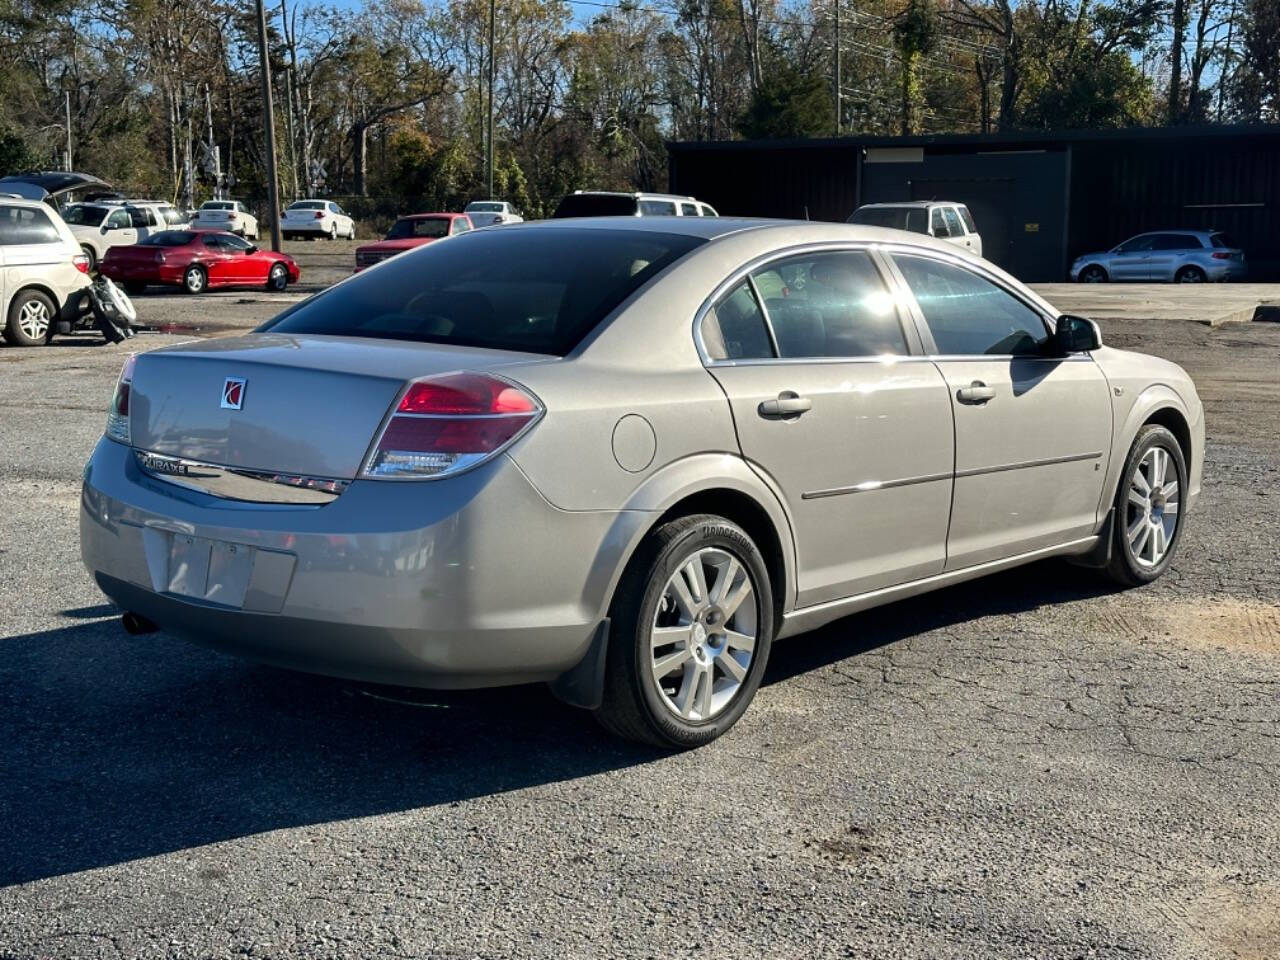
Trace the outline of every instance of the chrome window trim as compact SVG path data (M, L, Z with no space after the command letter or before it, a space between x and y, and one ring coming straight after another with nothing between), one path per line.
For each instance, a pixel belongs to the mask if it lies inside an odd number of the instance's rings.
M829 240L797 244L761 254L736 269L716 285L694 314L692 329L695 346L704 367L773 363L812 363L865 361L884 362L888 359L920 359L919 354L890 354L865 357L753 358L749 360L718 360L710 357L702 335L702 323L718 302L740 282L768 264L808 253L859 252L867 254L894 302L895 311L909 351L914 345L911 333L914 328L912 316L903 307L896 294L901 285L896 276L887 272L881 257L877 256L883 244L867 241ZM751 288L764 315L771 340L774 334L763 303L752 281Z

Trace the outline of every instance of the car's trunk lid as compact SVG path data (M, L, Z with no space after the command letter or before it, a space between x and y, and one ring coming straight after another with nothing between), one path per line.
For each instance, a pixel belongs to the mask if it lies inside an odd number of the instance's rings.
M517 363L547 360L537 355L463 347L358 338L261 333L238 338L201 341L139 355L134 372L130 397L130 436L134 448L189 460L255 471L338 479L354 478L389 408L408 380L458 370L486 371Z

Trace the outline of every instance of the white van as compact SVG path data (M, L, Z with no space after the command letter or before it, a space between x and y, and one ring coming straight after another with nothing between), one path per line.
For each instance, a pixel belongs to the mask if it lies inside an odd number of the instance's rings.
M982 239L971 214L965 204L947 201L911 201L907 202L866 204L860 207L847 219L849 223L905 230L909 232L929 235L946 240L971 251L978 256L983 256Z
M90 285L88 261L78 242L56 211L43 202L0 193L0 329L9 345L36 346L46 344L61 322L64 330L74 326L84 302L84 292Z

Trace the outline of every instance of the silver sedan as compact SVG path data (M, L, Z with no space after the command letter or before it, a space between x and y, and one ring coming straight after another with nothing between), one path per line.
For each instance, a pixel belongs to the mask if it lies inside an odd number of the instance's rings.
M290 309L248 336L191 343L141 354L122 371L103 437L85 470L81 514L82 558L133 632L155 629L274 664L365 681L447 688L543 681L621 735L679 748L711 741L741 717L760 684L772 642L867 608L1047 557L1066 557L1136 587L1168 569L1201 486L1205 419L1192 381L1173 363L1102 346L1092 322L1063 315L996 267L941 241L897 231L847 225L696 218L603 218L534 223L476 232L396 257Z
M1140 234L1107 251L1083 254L1073 262L1070 272L1071 280L1088 283L1127 281L1194 283L1243 279L1247 273L1245 255L1226 234L1216 231L1185 230Z

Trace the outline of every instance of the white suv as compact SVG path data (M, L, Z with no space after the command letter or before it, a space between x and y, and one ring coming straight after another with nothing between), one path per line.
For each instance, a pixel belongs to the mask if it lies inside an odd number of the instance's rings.
M551 218L610 216L718 216L716 210L709 205L692 197L652 193L625 193L605 191L577 191L562 198Z
M89 271L93 271L111 247L133 245L158 232L188 227L188 218L169 203L145 200L74 202L63 209L62 217L89 260Z
M13 345L33 346L46 344L58 327L68 331L79 318L90 282L87 257L69 228L52 208L43 202L23 199L11 194L0 194L0 318L5 341Z
M934 236L948 241L971 251L978 256L983 256L983 244L970 211L963 203L944 201L910 201L910 202L866 204L860 207L847 219L849 223L885 227Z
M474 227L478 228L498 224L523 222L523 217L508 201L474 201L468 204L463 211L468 217Z
M335 202L321 199L305 199L294 202L286 209L281 219L281 230L285 240L305 236L325 236L334 241L340 237L351 240L355 239L354 220Z
M259 228L257 219L248 209L243 202L235 200L214 200L203 203L191 225L196 228L224 230L238 235L246 239L257 240L259 236Z

